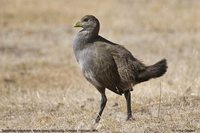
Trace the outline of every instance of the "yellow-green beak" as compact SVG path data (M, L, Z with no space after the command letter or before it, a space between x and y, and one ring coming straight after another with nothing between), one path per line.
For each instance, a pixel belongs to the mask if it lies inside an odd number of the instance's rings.
M82 27L82 25L80 21L79 21L72 27Z

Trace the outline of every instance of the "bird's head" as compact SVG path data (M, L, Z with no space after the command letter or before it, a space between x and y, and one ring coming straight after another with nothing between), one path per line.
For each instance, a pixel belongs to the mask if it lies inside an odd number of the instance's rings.
M97 34L99 32L100 24L98 20L95 16L91 15L85 15L85 16L81 18L81 20L77 22L74 26L75 27L82 27L83 29L84 30L97 31Z

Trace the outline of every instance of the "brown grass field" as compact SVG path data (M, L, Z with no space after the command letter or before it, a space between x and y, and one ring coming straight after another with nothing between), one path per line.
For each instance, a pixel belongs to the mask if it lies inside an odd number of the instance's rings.
M133 132L140 133L144 132L149 133L194 132L200 132L200 0L124 0L0 0L0 130L11 129L45 129L49 130L53 129L57 130L62 129L73 129L78 131L96 129L100 132L105 132L128 133ZM168 71L163 77L146 82L135 86L132 95L132 109L134 113L135 121L126 121L126 105L124 96L119 96L107 90L108 103L105 109L100 124L94 124L94 120L99 109L100 95L98 91L90 84L85 80L75 59L72 49L72 42L74 34L81 30L72 28L74 23L86 14L92 14L99 18L101 25L100 34L108 39L123 45L131 51L133 55L144 62L145 64L150 65L163 58L168 59Z

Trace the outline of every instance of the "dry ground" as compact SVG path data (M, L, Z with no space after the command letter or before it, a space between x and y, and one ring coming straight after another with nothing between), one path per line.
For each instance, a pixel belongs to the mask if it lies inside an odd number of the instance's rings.
M200 0L156 0L152 1L144 0L134 0L130 1L120 0L92 0L12 0L0 0L0 129L90 129L94 128L101 132L188 132L200 132L200 22ZM88 83L83 77L73 55L72 46L73 35L79 30L72 28L72 25L81 17L86 14L93 14L99 18L101 22L101 35L113 41L124 45L138 58L142 60L149 65L163 58L167 58L169 69L164 77L157 79L135 86L132 95L132 107L136 120L127 122L126 120L126 106L124 96L119 96L107 91L108 102L102 117L102 121L98 124L93 124L99 107L100 96L93 86ZM162 90L159 116L158 116L160 88Z

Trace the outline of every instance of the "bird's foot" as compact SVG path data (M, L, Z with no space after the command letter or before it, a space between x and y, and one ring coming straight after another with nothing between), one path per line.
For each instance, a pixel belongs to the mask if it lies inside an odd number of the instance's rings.
M125 120L130 121L134 121L135 119L132 115L128 115L127 119Z
M96 123L100 123L99 122L101 118L99 115L98 115L96 119L95 120Z

